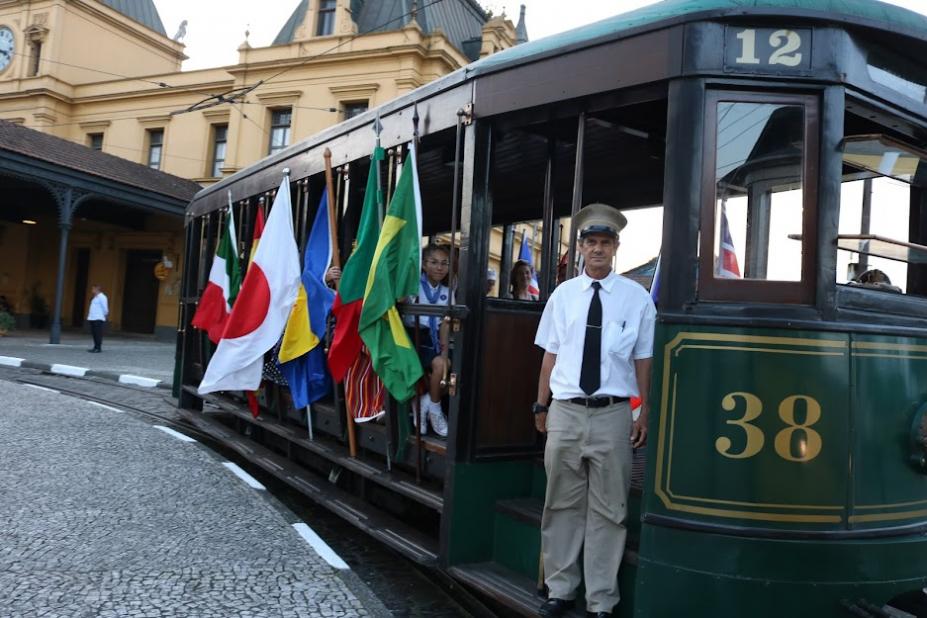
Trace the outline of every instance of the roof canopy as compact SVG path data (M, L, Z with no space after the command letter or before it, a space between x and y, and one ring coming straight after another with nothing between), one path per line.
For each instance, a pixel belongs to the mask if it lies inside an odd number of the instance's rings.
M26 178L81 186L84 190L150 209L182 214L184 206L202 186L197 183L132 162L126 159L91 149L79 144L9 122L0 120L0 173L7 172Z

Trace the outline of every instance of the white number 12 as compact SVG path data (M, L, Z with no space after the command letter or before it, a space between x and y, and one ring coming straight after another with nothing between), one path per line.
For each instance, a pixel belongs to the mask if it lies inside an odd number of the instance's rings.
M791 67L798 66L802 61L803 54L797 51L801 48L802 42L800 35L796 31L782 29L770 34L769 45L775 50L767 61L769 65L782 65ZM761 60L756 56L756 29L746 29L737 33L736 37L741 41L741 55L735 59L735 63L752 65L760 64Z

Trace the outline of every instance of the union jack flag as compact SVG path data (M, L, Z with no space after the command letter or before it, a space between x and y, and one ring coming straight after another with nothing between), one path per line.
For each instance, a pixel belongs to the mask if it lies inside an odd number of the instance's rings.
M741 273L739 267L735 249L730 231L725 205L722 202L721 211L720 234L721 240L719 261L717 267L717 276L720 278L741 278Z

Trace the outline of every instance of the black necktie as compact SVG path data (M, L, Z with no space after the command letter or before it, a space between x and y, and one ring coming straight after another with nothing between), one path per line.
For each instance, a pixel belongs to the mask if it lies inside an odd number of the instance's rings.
M600 388L602 312L602 306L599 294L601 285L597 280L591 283L594 291L587 315L586 330L580 380L580 386L587 395L591 395Z

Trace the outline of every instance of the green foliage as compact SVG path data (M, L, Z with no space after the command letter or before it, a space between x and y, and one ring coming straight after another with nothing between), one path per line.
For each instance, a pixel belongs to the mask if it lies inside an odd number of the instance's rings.
M14 329L16 322L15 318L9 313L4 311L0 311L0 331L10 331Z

